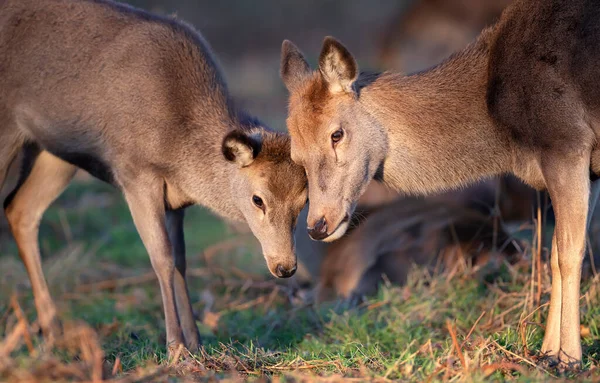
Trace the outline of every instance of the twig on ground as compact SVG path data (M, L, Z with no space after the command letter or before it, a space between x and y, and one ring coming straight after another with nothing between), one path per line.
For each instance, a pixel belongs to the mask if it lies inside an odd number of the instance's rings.
M20 320L7 337L0 343L0 365L1 367L4 363L3 359L8 359L13 350L17 348L21 342L23 336L23 332L26 331L26 324Z
M121 363L120 356L117 356L114 363L111 373L112 376L114 376L118 374L120 372L122 372L122 367Z
M482 319L486 312L484 310L475 322L468 333L467 334L461 345L461 348L463 348L470 336L472 334L480 320Z
M138 276L127 277L118 279L112 279L94 283L87 284L83 284L76 287L76 292L89 292L101 290L111 290L124 287L133 285L137 285L149 282L156 280L156 275L154 271L151 271Z
M23 322L25 327L25 331L23 331L23 337L26 345L28 349L30 355L34 356L36 353L29 331L29 324L21 308L17 298L16 294L11 295L11 306L19 322Z
M446 320L446 324L449 332L451 336L452 342L455 349L455 351L460 360L462 366L466 374L468 367L466 361L460 347L459 343L458 343L455 330L450 320Z
M485 377L488 377L496 371L501 369L504 370L513 370L518 372L522 375L526 375L526 369L519 365L515 363L509 362L501 362L497 363L486 364L480 367Z
M227 307L226 311L239 311L244 310L262 303L266 301L267 297L265 296L259 296L259 297L250 301L239 304L237 304L233 306Z
M238 235L224 240L223 240L205 248L200 254L205 260L206 264L210 267L212 262L212 258L218 253L226 251L237 248L243 245L247 245L250 238L252 238L251 235Z
M389 300L385 300L383 301L377 302L370 304L366 307L366 310L372 310L386 305L390 303L390 301Z
M497 342L495 340L491 339L490 341L497 347L506 354L512 356L512 357L522 361L539 370L540 370L549 375L556 378L557 377L549 372L549 371L538 365L532 361L519 355L508 350L502 346Z

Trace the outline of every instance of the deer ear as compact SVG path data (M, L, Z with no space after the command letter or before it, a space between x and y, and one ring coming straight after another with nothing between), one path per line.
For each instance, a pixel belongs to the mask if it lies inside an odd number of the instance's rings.
M322 76L329 86L330 92L334 93L345 92L349 93L353 92L352 86L358 75L358 66L354 58L347 48L334 38L329 36L324 40L319 59L319 69Z
M291 91L299 85L310 73L310 68L304 56L298 48L289 40L284 40L282 44L281 54L280 75L287 89Z
M240 168L248 166L253 163L254 160L260 151L262 144L260 137L238 129L236 129L228 133L224 138L222 144L222 152L225 158L229 161L237 164Z

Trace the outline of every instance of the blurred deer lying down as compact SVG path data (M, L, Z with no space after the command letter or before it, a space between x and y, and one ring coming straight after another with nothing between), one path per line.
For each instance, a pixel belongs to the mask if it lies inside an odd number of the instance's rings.
M483 28L491 24L498 19L502 11L512 0L415 0L407 7L400 7L385 28L381 40L381 46L379 60L383 68L395 68L410 72L433 65L473 40Z
M520 252L516 242L505 230L502 222L511 221L522 222L531 219L537 195L526 186L513 178L505 177L499 186L496 180L488 181L467 189L427 198L399 198L398 194L375 182L371 183L359 203L359 207L353 217L354 225L346 236L336 242L308 244L317 255L311 262L318 262L320 266L306 266L318 274L321 299L325 299L331 291L343 298L355 298L374 293L384 278L393 283L403 284L413 265L423 265L450 270L465 264L471 264L476 267L481 266L492 260L504 260L513 263L519 259ZM499 224L495 226L493 212L498 186L500 194ZM300 241L298 245L300 256L304 258L307 244Z

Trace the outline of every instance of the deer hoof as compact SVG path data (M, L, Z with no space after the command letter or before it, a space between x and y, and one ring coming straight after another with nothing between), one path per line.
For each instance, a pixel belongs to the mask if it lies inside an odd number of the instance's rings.
M562 375L577 373L581 371L582 366L581 361L576 360L566 361L560 360L556 367L557 371Z
M560 361L559 360L557 355L556 355L543 354L538 357L538 364L542 367L546 369L553 369L557 367Z
M199 351L201 344L201 339L197 338L192 340L188 340L186 337L186 347L189 352L193 354L197 353Z

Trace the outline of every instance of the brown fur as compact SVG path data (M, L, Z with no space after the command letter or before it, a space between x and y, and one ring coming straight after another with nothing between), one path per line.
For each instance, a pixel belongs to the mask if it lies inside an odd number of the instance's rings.
M290 89L288 126L292 139L292 158L307 169L310 200L308 226L319 220L326 223L328 239L338 239L346 230L343 219L349 215L371 179L377 174L392 188L412 194L426 194L467 185L480 179L510 172L533 187L547 190L552 200L556 221L551 260L553 285L546 333L542 350L547 357L560 360L562 367L579 367L581 360L579 294L586 228L600 189L599 184L590 185L590 171L600 173L596 143L600 130L600 104L599 69L595 63L600 59L600 5L594 0L516 0L505 11L497 25L483 31L476 41L441 64L427 71L409 77L388 72L364 82L356 78L356 63L345 47L333 38L325 39L323 50L330 61L314 72L306 71L304 66L286 66L282 76L287 85L290 72L295 80ZM314 82L327 81L328 97L320 97L319 114L310 102ZM297 48L286 40L282 50L282 62L286 64L288 55L301 56ZM345 131L344 139L332 145L332 133L341 128Z
M199 340L185 281L185 248L183 240L183 208L191 204L202 204L225 218L247 222L261 243L269 269L278 276L290 276L296 269L293 234L296 218L306 201L306 180L303 169L291 162L289 137L267 130L257 121L234 108L222 75L208 46L199 33L178 21L157 16L106 0L85 1L65 0L0 0L0 187L10 163L19 151L25 152L19 185L5 201L6 214L31 280L41 326L48 336L56 329L56 312L43 276L37 239L39 222L44 211L67 185L78 166L117 187L123 192L159 280L165 313L167 341L172 348L184 343L190 348L197 348ZM263 200L260 208L252 201L256 195Z

